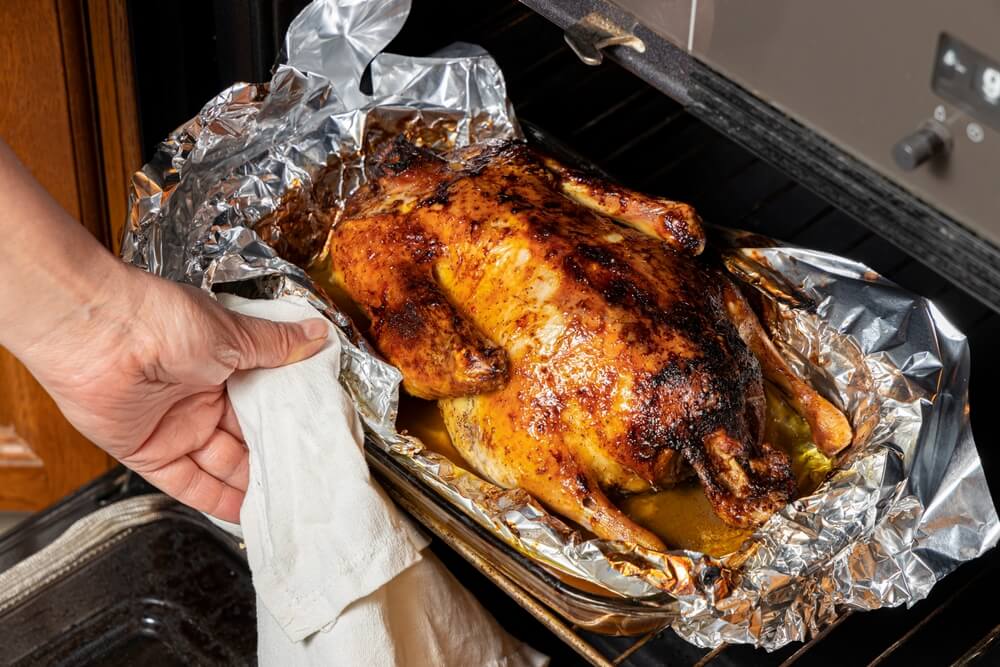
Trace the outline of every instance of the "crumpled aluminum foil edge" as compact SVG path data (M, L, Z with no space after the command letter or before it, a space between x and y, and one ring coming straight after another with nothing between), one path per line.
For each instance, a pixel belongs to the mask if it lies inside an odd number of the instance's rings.
M315 0L293 23L286 40L290 63L278 68L269 84L235 84L209 101L196 117L173 132L133 180L122 259L152 273L212 290L221 288L267 299L290 293L303 296L338 324L344 351L341 378L367 424L373 441L390 451L432 488L513 547L544 563L628 597L673 596L661 609L679 634L695 644L750 643L772 650L820 632L844 608L869 609L915 603L946 573L996 544L1000 529L969 427L967 404L969 353L965 339L929 302L905 292L862 265L832 255L774 244L759 248L758 238L730 232L728 252L752 273L771 306L768 326L795 369L843 406L858 434L850 454L815 493L792 503L763 526L740 553L720 561L690 552L654 553L633 545L586 539L519 490L502 490L394 429L400 373L376 356L347 317L333 307L301 268L283 259L255 231L289 196L333 175L336 201L342 201L364 179L364 159L380 136L402 131L435 151L521 135L497 64L476 46L460 45L431 59L378 54L402 26L409 0ZM798 309L776 296L789 284L818 304L814 311ZM370 61L374 94L361 94L357 82Z

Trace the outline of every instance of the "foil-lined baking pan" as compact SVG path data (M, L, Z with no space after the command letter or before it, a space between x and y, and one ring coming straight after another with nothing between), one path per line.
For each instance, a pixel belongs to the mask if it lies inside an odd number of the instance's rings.
M719 232L715 243L730 270L759 293L767 326L794 368L849 414L856 439L820 487L771 518L737 552L718 559L690 551L655 552L630 544L590 539L549 513L523 491L500 489L395 428L400 373L380 359L302 267L322 264L323 241L349 194L365 179L365 160L378 145L402 132L415 143L441 152L473 143L522 137L497 64L476 46L459 45L427 59L378 54L401 27L410 3L403 0L314 0L292 24L285 42L290 62L277 68L269 84L236 84L209 101L199 115L172 133L135 178L122 258L152 273L205 288L270 298L286 294L305 295L338 324L345 351L341 378L368 426L370 460L429 507L448 508L514 580L579 623L607 631L627 632L668 624L695 644L750 643L773 649L820 632L843 608L872 609L920 600L943 575L996 544L1000 529L969 427L967 404L969 353L965 338L927 301L898 288L867 267L836 256L777 244L737 232ZM362 93L359 83L369 67L372 94Z

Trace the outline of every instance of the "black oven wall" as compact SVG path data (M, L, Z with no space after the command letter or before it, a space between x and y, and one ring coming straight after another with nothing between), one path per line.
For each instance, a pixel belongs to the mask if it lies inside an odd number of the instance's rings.
M181 123L195 115L212 96L236 81L266 82L283 46L284 34L291 20L308 4L308 0L179 0L168 2L150 2L143 0L128 0L140 111L143 156L147 161L152 155L158 142Z

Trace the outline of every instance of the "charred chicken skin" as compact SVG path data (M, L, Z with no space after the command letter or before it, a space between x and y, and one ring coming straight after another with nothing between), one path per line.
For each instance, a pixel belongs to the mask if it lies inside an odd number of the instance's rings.
M706 243L699 219L690 206L637 193L567 168L522 143L510 142L462 151L442 159L399 139L373 161L369 182L351 198L329 244L334 277L371 319L371 335L379 350L402 371L404 388L415 396L437 400L454 445L478 471L502 487L519 487L599 536L662 550L662 541L624 515L608 496L652 490L696 474L718 516L734 526L756 526L788 502L795 485L787 456L763 440L764 376L776 381L812 425L817 442L829 453L848 445L852 434L844 416L787 368L739 292L721 270L697 257Z

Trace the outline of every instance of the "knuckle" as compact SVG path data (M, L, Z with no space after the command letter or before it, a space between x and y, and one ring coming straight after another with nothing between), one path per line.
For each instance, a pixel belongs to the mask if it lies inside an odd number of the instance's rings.
M292 325L277 324L272 325L276 328L276 338L275 338L277 347L282 353L286 353L290 351L294 345L295 341L292 332Z
M256 353L254 325L253 320L236 315L232 320L233 326L229 327L227 334L220 342L220 360L231 370L235 370L243 359L246 364L252 365L256 363Z

